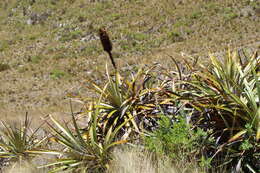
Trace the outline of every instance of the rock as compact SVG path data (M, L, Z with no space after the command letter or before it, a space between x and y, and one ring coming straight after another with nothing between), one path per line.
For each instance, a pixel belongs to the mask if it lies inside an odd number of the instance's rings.
M240 10L240 16L244 17L248 17L256 15L255 14L255 12L252 7L248 6L245 7Z
M29 19L25 22L29 25L32 25L40 23L43 24L47 19L50 15L48 12L45 12L41 14L33 13L31 13Z
M99 38L93 34L88 34L83 37L81 39L82 42L88 42L94 40L98 40Z
M33 20L31 19L29 19L25 22L29 25L32 25L33 24Z
M81 46L79 49L80 52L82 52L86 50L87 46Z
M38 16L38 19L39 23L44 23L50 15L49 13L45 12L41 14Z

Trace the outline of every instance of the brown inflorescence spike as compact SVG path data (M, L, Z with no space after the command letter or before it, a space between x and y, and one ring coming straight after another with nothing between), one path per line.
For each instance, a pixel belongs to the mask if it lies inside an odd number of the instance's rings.
M108 35L105 29L104 28L100 28L99 31L99 35L104 51L106 51L109 55L111 61L115 69L116 69L116 65L114 59L113 59L111 51L112 51L112 44Z

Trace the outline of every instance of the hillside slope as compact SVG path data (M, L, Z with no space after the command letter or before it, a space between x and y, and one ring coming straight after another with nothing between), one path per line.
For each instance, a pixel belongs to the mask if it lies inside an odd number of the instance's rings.
M97 34L97 28L106 27L111 35L114 47L114 55L121 70L132 69L137 65L148 64L155 62L160 62L168 68L173 66L168 60L166 53L182 58L181 54L203 56L211 52L223 51L227 48L246 47L252 47L259 50L260 32L260 1L238 0L212 0L208 1L202 0L169 0L136 0L132 1L110 0L100 2L81 0L2 0L0 4L0 116L9 116L18 112L22 114L26 111L42 114L53 112L66 112L66 93L85 95L89 92L83 86L85 77L101 81L106 63L112 68L106 54L102 51Z

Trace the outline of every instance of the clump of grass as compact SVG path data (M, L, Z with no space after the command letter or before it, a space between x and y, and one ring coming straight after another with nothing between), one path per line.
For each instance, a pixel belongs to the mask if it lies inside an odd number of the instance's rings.
M54 55L53 58L53 59L58 60L66 58L66 55L63 53L58 53Z
M195 11L191 14L190 18L193 19L198 19L202 16L202 12L200 11Z
M226 21L229 21L236 18L237 16L238 18L238 14L234 11L234 9L227 7L223 9L223 16Z
M53 79L57 79L67 76L67 73L63 71L58 69L55 69L50 72L50 77Z
M133 172L154 173L163 173L167 172L176 173L184 173L188 172L195 173L201 172L199 173L205 172L200 168L198 167L194 161L186 161L175 163L177 162L173 163L168 157L163 156L159 156L155 157L154 153L152 153L145 149L141 149L140 147L129 147L125 146L125 147L118 148L113 151L113 159L110 164L110 166L108 170L109 173L114 173L118 172L123 173Z
M67 31L65 30L63 34L61 35L60 40L62 42L68 42L68 41L76 39L81 37L82 36L82 32L81 30L77 30Z
M0 43L0 52L5 51L3 50L8 49L9 45L8 41L4 40Z
M174 30L170 32L168 33L170 34L168 34L172 41L173 42L179 42L184 41L184 39L181 34L178 30Z
M23 173L33 173L37 172L40 173L44 173L44 171L40 170L35 167L35 165L33 165L30 163L25 161L21 161L18 165L18 163L16 163L12 165L11 165L3 170L6 173L18 173L16 172Z
M35 55L31 57L30 56L30 60L31 62L36 64L40 62L42 59L43 58L42 55Z

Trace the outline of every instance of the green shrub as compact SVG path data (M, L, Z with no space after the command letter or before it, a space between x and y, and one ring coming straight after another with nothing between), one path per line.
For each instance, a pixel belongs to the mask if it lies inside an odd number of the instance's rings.
M195 11L191 14L190 18L193 19L197 19L201 17L202 16L202 12L200 11Z
M224 8L223 11L223 16L226 21L229 21L237 17L238 17L238 15L234 10L234 9L227 7L228 8Z
M200 159L204 166L210 167L210 164L205 164L206 161L210 163L210 159L205 155L203 155L203 152L212 145L214 141L212 138L208 138L210 132L206 132L199 128L195 130L192 129L190 124L187 122L185 117L181 116L178 117L174 120L164 115L163 114L159 123L159 128L152 133L147 137L145 137L145 143L147 148L152 151L160 155L166 155L178 162L179 161L188 160L192 160L196 158Z

